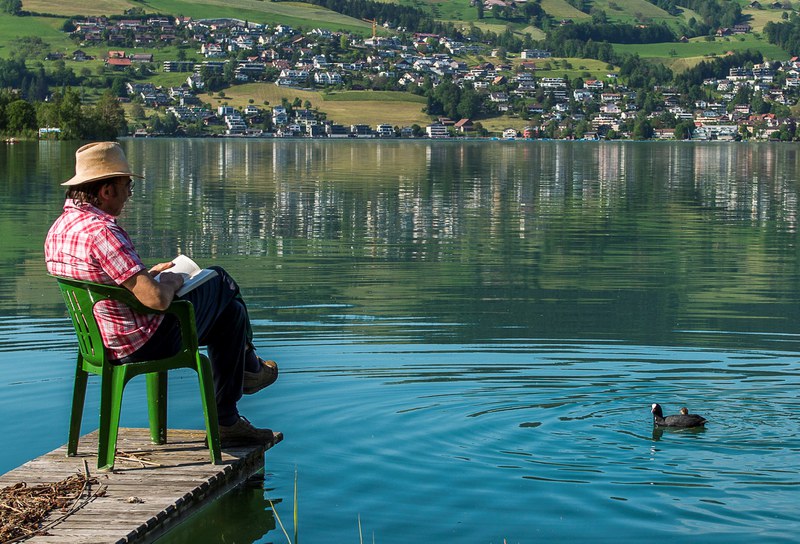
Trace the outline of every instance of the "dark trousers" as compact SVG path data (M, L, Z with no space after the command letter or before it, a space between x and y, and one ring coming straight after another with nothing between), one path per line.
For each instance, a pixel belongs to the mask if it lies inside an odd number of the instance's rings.
M246 356L252 347L252 331L247 310L235 280L221 267L211 267L218 271L218 276L197 287L180 298L192 302L194 308L199 344L206 346L212 367L216 396L219 424L230 425L239 419L237 403L242 396L242 390ZM177 318L168 313L154 335L138 350L129 356L119 360L120 364L170 356L180 350L180 334Z

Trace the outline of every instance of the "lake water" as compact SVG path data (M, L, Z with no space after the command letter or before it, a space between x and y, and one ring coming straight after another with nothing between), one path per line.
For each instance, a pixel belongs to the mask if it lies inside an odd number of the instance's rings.
M163 542L285 542L269 501L292 536L295 481L300 543L517 542L796 542L800 524L800 416L798 353L800 346L800 247L798 243L800 148L792 144L318 141L224 140L123 140L132 165L145 174L121 219L149 264L186 252L203 265L222 264L244 285L260 353L281 363L282 379L262 394L245 398L239 407L253 422L284 431L286 440L267 454L264 487L236 491L166 537ZM45 276L41 240L63 204L60 182L72 176L75 143L42 142L0 146L0 382L0 435L7 437L0 458L2 472L65 443L73 374L75 340L54 282ZM170 384L170 425L203 428L194 377L178 372ZM674 414L682 405L710 419L706 430L654 433L649 407L655 401ZM146 426L144 385L133 382L126 391L123 426ZM96 428L97 382L92 381L83 432Z

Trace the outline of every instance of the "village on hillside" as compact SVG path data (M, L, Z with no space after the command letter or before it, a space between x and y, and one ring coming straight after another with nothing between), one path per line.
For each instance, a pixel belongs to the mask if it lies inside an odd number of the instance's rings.
M612 69L601 78L538 77L537 71L555 61L547 50L525 49L513 60L503 52L478 43L456 41L446 36L427 34L385 37L377 34L374 20L372 36L366 38L319 29L303 33L284 25L269 26L235 19L194 20L186 17L171 18L161 17L114 20L103 17L90 17L74 21L73 36L80 47L109 45L104 68L124 74L143 70L186 73L184 84L166 89L127 78L125 101L132 101L175 117L179 127L194 126L217 128L212 133L231 136L380 137L420 137L439 138L489 135L474 118L506 114L526 121L524 130L510 128L494 137L592 139L643 137L632 133L631 126L640 113L638 91L627 87ZM654 111L647 116L651 129L644 137L658 139L731 140L744 139L778 139L782 133L794 134L795 120L753 110L751 103L735 103L742 91L765 102L791 106L797 103L800 86L800 60L789 60L731 68L726 77L703 81L705 95L712 98L689 102L673 88L653 88ZM261 82L287 88L310 90L335 89L418 90L446 82L470 91L475 99L454 118L432 114L430 125L396 126L376 119L370 125L341 125L296 100L273 105L221 106L213 109L201 101L201 95L246 82ZM154 63L154 54L141 52L160 43L181 43L197 50L203 60L169 59ZM160 135L159 127L137 127L134 136ZM721 35L751 32L748 25L717 31ZM86 59L86 54L79 48L69 55L74 60ZM463 59L479 57L492 59L470 65ZM63 58L65 54L50 53L48 60Z

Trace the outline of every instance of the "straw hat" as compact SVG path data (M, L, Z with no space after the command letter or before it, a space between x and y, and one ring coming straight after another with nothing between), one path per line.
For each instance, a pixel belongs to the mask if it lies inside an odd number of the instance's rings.
M140 178L143 177L132 172L121 146L116 142L95 142L80 147L76 152L76 173L72 178L61 184L65 186L73 186L119 176L132 176Z

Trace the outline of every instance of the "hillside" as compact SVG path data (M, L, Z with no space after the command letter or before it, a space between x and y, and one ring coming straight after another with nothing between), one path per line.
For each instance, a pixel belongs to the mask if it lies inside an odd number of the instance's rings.
M23 9L36 13L60 15L64 17L79 16L119 15L132 8L144 8L146 13L157 13L175 16L180 15L196 18L214 18L229 17L263 23L280 24L301 27L319 27L366 34L371 31L371 25L363 21L342 15L326 9L300 2L269 2L261 0L204 0L200 2L185 0L151 0L144 2L135 2L127 0L100 0L89 4L76 0L62 0L58 2L47 0L23 0Z
M335 31L354 32L365 36L371 34L371 26L368 22L307 3L254 0L206 0L199 2L188 0L150 0L143 2L128 0L99 0L88 4L78 0L23 0L23 9L30 12L57 15L62 17L121 14L131 8L143 8L148 13L189 16L195 18L233 17L260 23L281 24L306 28L319 27ZM699 38L692 39L689 43L680 43L614 46L617 51L635 53L677 68L692 64L710 56L743 49L758 50L771 59L780 58L785 52L763 40L759 33L768 21L780 22L784 11L780 8L748 8L742 10L744 17L753 28L753 33L744 38L709 41ZM469 25L498 34L511 27L520 37L529 34L533 40L543 39L546 33L524 21L497 19L487 10L479 20L476 8L467 0L396 0L395 3L423 8L440 20L465 28ZM592 0L591 8L603 10L610 21L627 23L648 22L662 22L677 27L698 14L684 8L679 15L673 16L645 0ZM12 18L0 14L0 57L7 57L9 52L3 47L10 38L34 34L56 44L69 45L65 35L57 30L64 21L51 17ZM541 0L541 9L555 20L590 21L592 16L579 10L565 0Z
M99 0L88 6L77 0L23 0L23 8L30 16L0 15L0 59L22 54L48 71L58 65L41 61L47 53L62 53L61 67L81 75L81 97L92 103L109 85L115 75L104 62L110 50L124 48L131 52L152 54L149 73L128 70L125 77L138 83L148 82L164 88L176 87L186 82L187 74L162 72L163 63L180 57L193 62L208 60L196 48L183 46L178 42L115 47L106 42L76 44L61 28L69 18L90 15L120 16L128 10L196 19L231 18L269 26L286 25L307 32L313 28L367 37L373 34L371 22L308 3L254 0L207 0L199 3L186 0ZM297 101L342 125L386 123L401 126L428 124L449 98L435 98L430 116L423 112L425 107L431 107L431 98L397 90L385 91L376 89L403 89L397 85L370 89L369 78L352 87L358 90L326 89L306 80L301 85L281 86L266 82L237 84L230 77L224 89L198 93L200 100L213 108L225 105L240 109ZM475 29L496 34L482 37L501 41L509 28L520 44L523 38L533 47L559 27L553 21L591 22L588 6L576 0L543 0L537 5L550 23L536 27L540 18L519 11L479 10L467 0L395 0L394 4L411 6L468 33ZM636 55L654 66L665 66L678 74L706 60L722 57L732 52L759 51L766 60L787 60L788 53L764 40L760 32L769 21L781 21L784 10L747 8L742 12L754 31L735 35L697 37L679 42L611 44L616 60L625 58L619 55ZM591 11L596 17L599 9L611 28L616 23L632 28L658 29L661 22L676 31L697 20L700 15L684 8L672 14L644 0L591 0ZM568 58L555 57L536 60L535 77L576 81L609 79L609 73L621 70L607 61L583 58L574 55ZM469 114L492 131L506 127L523 128L531 116L518 107L515 112L492 104L480 113ZM518 48L493 58L489 42L480 49L460 56L462 65L475 66L488 61L504 65L509 80L522 67ZM529 106L539 106L545 97L530 92L525 96ZM140 127L155 112L147 106L144 117L138 112L135 125ZM90 58L79 62L70 58L77 46ZM397 32L378 26L380 36L389 36ZM361 44L360 58L366 58L370 50ZM463 117L451 106L450 116ZM434 51L444 52L444 46L436 43ZM313 49L331 48L317 43ZM661 77L655 72L644 77ZM131 118L131 106L125 106Z

